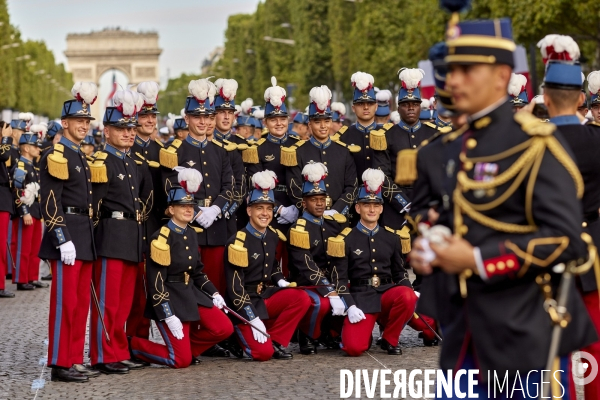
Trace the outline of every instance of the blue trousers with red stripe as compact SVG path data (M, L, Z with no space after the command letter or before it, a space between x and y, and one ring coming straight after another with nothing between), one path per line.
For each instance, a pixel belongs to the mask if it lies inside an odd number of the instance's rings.
M143 338L133 337L131 343L132 352L135 357L151 363L165 365L174 368L184 368L189 366L193 357L198 356L216 344L228 338L233 332L232 323L222 311L215 307L210 308L199 306L200 321L182 321L184 338L182 339L175 338L164 321L156 321L157 325L165 344L159 344Z
M92 270L92 261L76 260L74 265L65 265L59 260L50 260L52 272L52 280L49 311L49 332L48 365L69 368L74 364L82 364L83 360L86 326L90 303L90 286Z
M25 225L22 218L13 220L12 227L12 234L10 244L15 263L15 269L12 277L13 283L28 283L39 279L39 259L37 255L41 244L42 232L42 226L40 220L33 218L33 225Z

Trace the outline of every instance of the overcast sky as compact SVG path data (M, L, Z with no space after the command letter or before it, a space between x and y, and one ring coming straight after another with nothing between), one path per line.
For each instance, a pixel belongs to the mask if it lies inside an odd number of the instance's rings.
M160 57L161 81L165 81L168 73L170 77L177 77L183 72L198 73L203 59L216 47L223 44L228 15L254 12L260 0L108 0L92 1L70 0L8 0L8 5L11 23L19 28L24 39L44 40L59 62L65 62L66 37L68 33L84 33L109 27L120 27L125 30L140 31L156 30L159 35L159 44L163 51Z

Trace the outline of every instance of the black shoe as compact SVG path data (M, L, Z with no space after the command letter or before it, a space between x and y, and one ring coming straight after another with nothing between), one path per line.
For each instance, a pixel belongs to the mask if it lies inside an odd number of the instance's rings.
M120 361L121 365L122 364L131 370L135 370L142 369L150 365L150 364L144 361L132 358L132 359Z
M29 284L37 288L48 288L49 286L49 284L36 280L37 281L33 281L29 282Z
M292 353L288 352L287 350L277 343L273 341L273 344L274 352L272 357L275 359L282 360L291 360L293 357Z
M386 341L388 340L382 339L381 345L381 349L386 351L390 355L402 355L402 352L398 344L394 346Z
M6 276L6 279L11 280L13 276L12 273L8 273Z
M36 289L34 288L36 287L28 283L17 283L17 290L20 291L28 291Z
M96 377L100 375L100 372L96 370L91 369L89 366L82 364L73 364L72 368L77 372L88 377L89 378Z
M228 349L232 355L236 357L237 358L241 359L245 358L246 354L239 344L234 335L233 335L228 339L227 343Z
M229 358L231 355L230 351L227 350L222 347L218 344L217 344L202 353L201 355L207 357L220 357Z
M115 362L111 363L100 363L92 366L92 368L106 374L126 374L129 372L129 368L123 364L119 362Z
M0 298L14 298L15 296L15 294L6 290L0 290Z
M437 346L438 346L439 342L437 338L431 339L429 339L423 338L423 342L424 346L428 347Z
M301 331L299 329L298 334L298 341L300 349L301 354L306 355L313 355L317 353L317 347L312 339L310 338Z
M42 277L41 280L44 281L51 281L52 279L52 274L48 274L48 275Z
M201 362L198 358L194 357L192 357L191 364L190 363L191 367L193 365L200 365L201 363Z
M66 369L53 367L51 373L51 381L76 382L88 382L88 377L78 372L73 368Z

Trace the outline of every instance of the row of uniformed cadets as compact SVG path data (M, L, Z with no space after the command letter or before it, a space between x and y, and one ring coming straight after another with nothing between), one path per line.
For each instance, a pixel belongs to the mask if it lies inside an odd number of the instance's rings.
M539 43L546 66L543 90L543 102L547 108L549 124L532 116L535 103L528 104L523 80L512 74L514 46L509 19L457 22L453 17L447 31L447 41L431 48L430 57L434 65L439 114L444 114L454 123L455 131L439 136L419 148L417 155L402 152L398 160L413 167L398 170L396 182L415 182L409 220L413 229L421 235L413 244L410 262L415 271L427 275L423 280L418 310L435 318L443 334L445 343L440 354L440 368L445 369L477 368L481 371L476 394L485 398L489 370L515 381L517 374L530 377L512 398L539 398L542 380L559 379L544 396L575 399L570 353L582 349L598 359L600 321L597 279L600 273L594 247L598 242L598 172L600 168L597 151L600 134L597 124L576 113L585 102L578 46L569 36L549 35ZM557 292L565 269L578 274L574 282L564 284L561 290L568 291L567 304L558 304ZM598 399L600 380L596 378L584 386L586 399ZM556 325L563 329L556 351L551 353L552 332ZM456 14L469 2L443 2L442 6ZM552 374L542 377L540 371L549 368ZM467 381L461 379L460 388L466 391Z

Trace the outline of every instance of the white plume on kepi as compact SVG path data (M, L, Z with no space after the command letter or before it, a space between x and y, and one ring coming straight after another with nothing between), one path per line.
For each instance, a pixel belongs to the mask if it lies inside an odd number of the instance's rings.
M232 101L235 97L237 92L238 86L238 82L233 79L229 79L219 78L215 83L216 88L218 93L224 100L228 101Z
M374 81L374 77L370 74L364 72L358 71L351 76L351 82L354 87L360 91L364 91L369 89L373 87Z
M143 100L145 105L152 105L156 104L160 88L157 82L151 81L146 81L138 84L137 88L137 92L139 93Z
M279 108L284 102L286 97L286 93L285 89L277 85L277 80L275 76L271 76L271 81L272 87L266 88L264 95L264 100L272 104L275 108Z
M179 166L172 168L178 172L178 181L181 186L189 193L195 193L198 191L203 180L202 174L198 170L191 168L187 168Z
M527 79L524 75L512 73L508 88L508 94L514 97L517 97L527 85Z
M588 89L590 93L595 95L599 93L600 91L600 71L592 71L587 77L588 85Z
M322 180L326 177L328 173L328 169L324 164L320 163L309 162L304 166L302 170L302 174L306 180L312 183L318 182Z
M265 191L274 189L276 185L276 180L277 180L276 176L274 172L269 170L259 172L255 173L252 177L252 185L257 189Z
M401 118L399 112L397 111L392 111L390 114L390 119L392 123L397 124L399 123Z
M403 87L408 90L417 88L420 84L425 75L425 71L421 69L417 69L401 68L398 75Z
M115 107L119 108L124 115L130 117L134 116L137 112L140 106L140 102L143 101L137 92L134 92L130 90L120 90L116 91L112 99Z
M23 112L18 114L18 119L21 120L28 122L34 119L34 114L30 112Z
M385 90L380 90L380 91L376 93L376 98L377 102L385 103L389 103L392 98L392 94L390 90L384 89Z
M332 97L332 93L328 87L324 85L318 87L313 87L309 93L310 101L315 104L316 108L319 113L324 113L329 105Z
M381 170L369 168L364 171L362 175L362 181L364 182L366 189L370 192L378 192L382 186L385 178L384 174Z
M580 55L580 51L579 47L572 37L564 35L551 34L546 36L538 42L537 46L540 48L544 63L549 60L569 60L574 61L579 59Z
M217 91L215 84L207 79L199 79L190 81L188 88L190 94L194 97L200 102L202 102L208 98L209 102L212 104L216 95Z
M344 104L340 102L332 102L331 105L331 110L335 112L337 112L343 116L345 116L346 112L346 108Z
M29 131L30 133L34 133L42 137L47 133L47 126L46 126L42 124L35 124L30 126Z
M253 117L260 120L264 119L264 110L260 109L258 109L254 111L252 115Z
M96 99L98 94L98 90L96 84L92 82L76 82L72 88L71 92L75 99L85 102L87 104L93 104Z
M251 111L251 109L253 106L253 99L249 98L245 99L247 100L242 101L240 105L241 105L242 113L244 113L246 115L250 115Z
M169 118L166 122L166 128L168 129L168 133L173 134L174 134L174 128L175 117L173 114L169 114Z
M430 102L428 99L423 99L420 104L421 110L430 110L431 103Z

